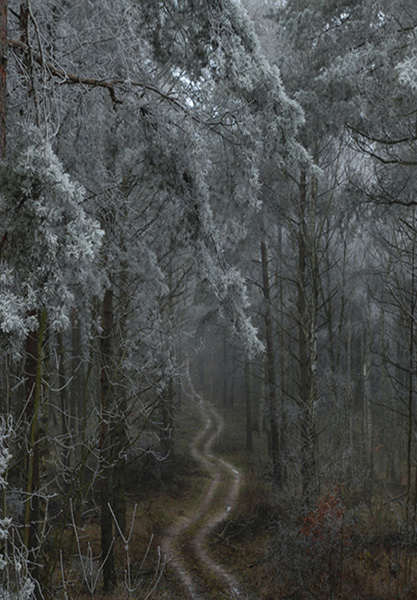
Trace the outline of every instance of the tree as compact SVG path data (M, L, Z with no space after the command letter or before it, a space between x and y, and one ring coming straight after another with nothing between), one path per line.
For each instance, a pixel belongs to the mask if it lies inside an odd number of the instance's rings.
M123 479L127 451L141 451L137 441L144 426L160 434L159 415L163 412L166 430L173 425L167 416L180 370L180 353L174 339L182 327L182 307L175 308L176 294L186 294L197 276L204 280L229 327L252 354L261 348L255 330L247 316L248 300L243 276L225 258L235 239L223 237L227 226L241 207L248 214L257 208L259 166L266 152L280 164L289 159L309 161L294 135L303 118L298 106L285 95L278 72L263 56L250 20L240 6L229 0L206 4L197 11L192 0L183 0L170 7L162 2L79 3L31 1L10 3L8 16L4 3L1 56L8 38L9 62L0 75L0 98L5 98L5 76L14 99L7 112L8 166L2 170L0 211L4 217L1 228L2 284L0 292L0 325L4 360L14 360L13 368L21 382L26 382L26 398L6 390L14 413L27 402L27 429L22 432L30 450L28 480L20 482L31 495L57 494L60 518L44 560L44 590L52 582L58 548L71 513L70 498L74 500L74 518L80 522L83 502L100 485L103 575L106 590L115 585L117 565L113 563L114 513L122 530L125 510ZM46 517L28 494L26 505L27 546L33 549L41 542L34 521ZM48 447L60 448L51 475L43 467ZM41 429L49 414L64 426ZM0 128L5 137L4 104L0 104ZM69 346L82 362L67 359ZM54 391L53 382L58 380L60 392Z

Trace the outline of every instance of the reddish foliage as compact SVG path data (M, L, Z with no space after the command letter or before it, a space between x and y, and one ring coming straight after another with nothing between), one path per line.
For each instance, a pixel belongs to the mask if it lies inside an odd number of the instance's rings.
M300 534L314 541L319 541L327 547L333 546L336 541L349 544L351 536L351 530L344 522L345 508L340 493L341 485L336 485L333 489L318 499L316 509L308 513L303 519L302 525L299 530Z

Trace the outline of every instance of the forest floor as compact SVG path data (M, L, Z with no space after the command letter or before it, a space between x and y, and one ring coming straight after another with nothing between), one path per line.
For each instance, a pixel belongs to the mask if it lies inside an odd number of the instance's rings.
M239 528L241 510L246 515L251 509L249 498L255 499L256 493L250 486L240 454L232 452L228 446L234 435L227 410L224 417L214 405L197 394L190 385L190 392L183 400L178 416L178 425L175 452L170 463L162 462L160 475L155 478L154 465L150 464L148 474L135 480L133 467L129 475L128 527L131 531L128 558L122 540L116 540L115 547L116 561L120 565L118 590L110 596L116 600L125 600L127 594L123 580L128 575L138 585L135 596L157 600L254 600L258 598L248 584L247 574L253 574L254 553L264 556L264 543L257 543L248 547L239 543L239 549L233 542L234 524ZM94 521L84 527L84 541L89 540L94 555L99 556L99 525ZM100 583L94 595L95 600L109 599L100 589ZM91 594L85 589L77 596L82 600L91 599ZM257 534L264 540L266 535L256 526Z
M138 586L134 597L153 600L274 600L329 599L334 598L364 600L414 600L417 596L417 553L414 547L403 543L385 495L375 492L371 504L346 496L347 539L328 537L317 543L305 539L296 495L273 495L262 432L253 434L254 452L245 453L243 413L239 406L213 406L208 392L203 400L191 387L178 409L174 452L169 460L156 463L150 454L148 467L132 464L129 476L129 499L128 522L133 522L128 558L121 539L116 541L115 549L119 573L119 585L110 600L125 600L133 595L127 594L123 579L128 571ZM95 557L99 555L100 544L98 522L94 519L85 529L85 541L90 540ZM91 600L91 595L86 590L76 597L80 600ZM109 600L98 589L94 596L94 600Z
M152 479L153 470L131 490L131 506L137 502L140 521L136 526L132 547L132 555L142 556L148 539L153 536L152 546L147 558L144 571L151 574L143 580L143 588L150 590L157 576L159 556L168 558L151 600L256 600L268 597L268 590L264 589L270 577L265 568L265 557L271 533L267 525L273 515L274 500L268 482L262 482L252 469L250 457L244 452L244 418L241 412L230 406L215 406L209 400L210 393L200 397L190 385L189 393L184 395L177 413L176 437L174 441L175 452L169 464L162 463L160 477ZM254 440L257 455L265 456L265 450L261 445L262 436L258 434Z
M157 539L164 553L170 558L154 600L207 600L242 599L283 600L307 598L374 600L417 599L416 570L417 554L406 546L402 547L389 538L395 536L396 528L383 500L375 497L370 508L364 502L349 502L349 513L353 510L352 532L347 534L346 546L338 542L335 548L330 540L308 549L300 532L299 506L290 495L275 496L267 476L269 465L260 458L267 455L261 445L262 435L254 435L255 451L251 457L244 452L243 423L238 422L240 412L229 406L216 408L196 395L184 403L181 428L183 452L187 445L190 451L183 467L190 470L191 477L174 470L172 474L172 484L180 476L183 486L167 523ZM165 500L171 495L167 486ZM253 472L255 454L258 462ZM182 460L177 457L176 470Z
M217 531L235 509L242 483L242 477L240 471L230 463L213 452L212 447L223 431L224 425L223 418L215 407L195 392L191 385L191 393L198 405L202 426L191 443L191 456L208 477L208 481L193 509L180 517L165 531L161 546L162 552L169 558L167 568L175 572L188 596L192 600L203 600L229 598L239 600L247 598L231 568L226 569L208 549L208 540L213 534L222 536Z

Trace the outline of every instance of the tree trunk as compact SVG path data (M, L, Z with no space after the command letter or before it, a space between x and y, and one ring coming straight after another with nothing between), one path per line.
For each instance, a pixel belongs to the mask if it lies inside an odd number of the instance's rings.
M223 386L222 401L223 407L227 407L227 400L228 384L227 386L228 380L228 358L227 347L226 334L224 330L223 335Z
M269 278L267 249L266 242L262 240L261 245L261 258L262 268L263 290L265 305L264 319L265 325L266 351L266 371L268 387L268 408L270 424L270 439L271 455L273 466L273 481L275 486L280 490L282 486L282 479L280 449L279 435L277 413L277 390L275 368L275 361L273 341L270 289L270 282Z
M297 293L298 349L298 357L300 373L299 386L301 453L302 503L305 508L310 508L315 501L318 487L316 466L317 440L315 421L315 410L317 399L316 379L317 375L317 347L316 340L317 318L317 266L314 233L314 221L316 190L312 184L310 214L310 227L307 226L307 191L306 174L302 171L299 186L299 219L298 242Z
M231 377L230 396L230 408L234 408L235 384L234 362L232 356L232 368Z
M165 397L162 408L163 412L163 429L164 429L162 441L162 450L164 455L170 460L173 458L173 441L174 419L174 414L175 408L174 404L175 396L174 383L172 377L170 377L168 383Z
M250 365L248 360L246 358L244 371L245 379L245 401L246 423L246 449L249 453L253 451L253 443L252 434L253 430L252 407L251 389L250 372Z
M373 443L373 419L370 386L370 324L371 314L369 289L367 295L367 309L365 329L363 337L362 352L362 380L363 402L363 443L365 463L369 471L366 484L368 501L371 507L371 500L374 470Z
M103 565L103 573L104 591L109 592L117 585L113 547L114 543L114 525L110 507L110 503L112 498L111 469L112 456L110 428L110 411L112 400L112 391L110 375L111 369L113 330L113 291L107 288L103 301L102 326L102 334L100 339L101 363L100 379L101 383L101 422L100 441L101 487L101 550Z
M169 457L169 460L172 461L174 448L174 438L173 438L175 422L175 414L176 408L175 404L176 392L173 376L170 376L168 382L166 393L166 398L163 404L164 445L163 450L165 456ZM174 318L174 295L177 286L174 284L173 275L173 268L172 263L169 263L168 268L168 279L169 295L166 310L168 310L169 319L173 322ZM198 368L204 381L204 367ZM171 239L170 244L170 248L173 249L175 240ZM173 347L170 352L174 353Z
M278 270L276 274L277 279L279 303L280 308L278 325L277 330L278 350L279 372L280 401L281 423L279 435L280 439L280 451L282 479L283 487L288 483L288 469L284 459L287 447L287 419L285 401L286 397L285 395L288 390L287 379L288 379L287 372L288 367L287 360L288 348L286 348L284 314L284 288L282 279ZM283 246L282 233L282 226L278 227L278 256L282 257Z
M68 468L70 461L70 449L72 446L69 419L68 404L67 383L66 372L64 360L64 350L63 335L61 331L57 335L59 363L58 372L59 390L61 405L61 432L63 437L64 453L64 465Z
M408 413L407 436L407 521L408 523L411 503L412 467L412 442L414 435L414 385L415 363L414 355L415 337L415 311L416 307L415 292L415 241L412 246L411 277L411 283L410 288L411 300L409 309L410 313L407 319L409 332L408 349L408 380L407 384L408 390L408 400L407 405ZM416 510L416 506L414 501L413 513L415 514ZM415 219L413 213L413 228Z
M7 36L7 16L8 4L7 0L0 0L0 159L3 160L6 158L6 125L7 103L7 51L8 47Z
M120 531L124 534L126 530L126 464L125 453L127 445L127 439L126 428L124 420L124 415L122 414L114 429L114 454L115 452L114 465L112 471L113 505L113 509Z
M113 443L113 458L114 456L112 471L113 505L114 514L117 521L118 527L123 534L126 530L126 459L125 455L128 442L126 419L128 410L127 393L124 381L120 381L119 390L117 400L117 413L115 416L116 422L114 423L112 435ZM126 284L126 274L123 270L121 278L121 299L119 296L119 326L120 330L119 334L122 346L126 335L126 315L128 311L127 302L125 294ZM121 377L124 373L121 369Z
M76 425L78 421L78 433L82 431L83 409L83 398L85 382L85 374L82 353L82 344L81 327L75 308L72 315L71 334L71 362L72 378L70 390L71 400L71 405L70 409L71 415L71 421L73 424L73 430L75 433Z
M46 326L46 310L42 310L40 327L26 338L26 378L27 410L26 415L29 428L29 450L27 464L26 497L25 504L23 541L29 553L29 557L34 565L32 572L33 577L38 580L39 570L35 556L38 543L38 528L40 520L40 504L38 492L39 488L40 459L39 452L39 427L38 427L42 396L42 349Z

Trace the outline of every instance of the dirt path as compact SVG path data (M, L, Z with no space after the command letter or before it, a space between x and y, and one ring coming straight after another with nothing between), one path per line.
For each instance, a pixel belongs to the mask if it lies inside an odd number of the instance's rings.
M242 600L246 598L234 576L222 566L214 561L208 554L206 548L207 539L218 524L225 520L236 503L241 483L241 473L229 463L212 453L212 446L223 430L224 424L221 416L214 407L195 392L190 380L188 382L193 400L198 402L203 423L203 427L194 439L191 445L192 456L210 475L210 482L194 512L173 524L167 531L162 543L162 550L168 558L170 566L176 571L191 600L206 600L205 592L209 594L207 579L216 580L216 589L220 587L223 597Z

